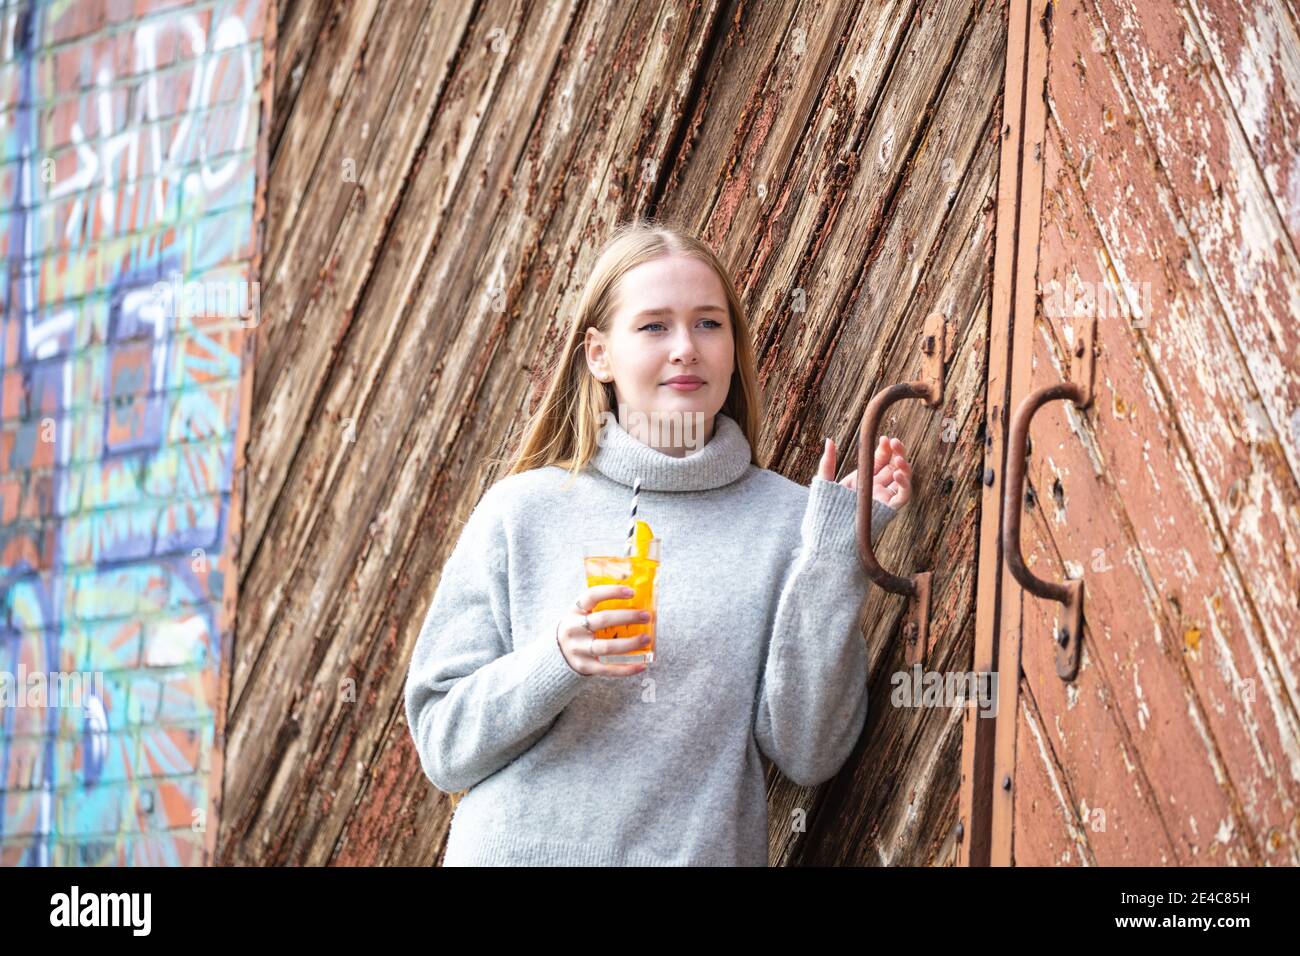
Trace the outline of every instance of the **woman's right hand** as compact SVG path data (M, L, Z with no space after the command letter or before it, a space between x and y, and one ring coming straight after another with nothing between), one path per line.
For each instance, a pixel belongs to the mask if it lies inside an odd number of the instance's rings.
M651 639L649 634L617 639L596 639L593 632L613 626L643 624L650 620L648 612L633 609L591 610L604 600L630 598L634 593L631 589L617 584L592 586L583 591L575 603L573 612L557 622L556 637L564 658L572 669L585 676L627 676L645 671L646 663L609 664L599 661L600 656L619 654L647 647ZM584 611L589 629L584 625Z

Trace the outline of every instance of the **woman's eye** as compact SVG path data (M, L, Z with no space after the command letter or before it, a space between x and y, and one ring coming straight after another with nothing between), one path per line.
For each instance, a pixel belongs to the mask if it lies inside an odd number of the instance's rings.
M643 326L638 330L643 331L655 328L664 328L662 323L655 322ZM711 319L701 320L707 323L711 323L710 328L721 328L723 324L718 321Z

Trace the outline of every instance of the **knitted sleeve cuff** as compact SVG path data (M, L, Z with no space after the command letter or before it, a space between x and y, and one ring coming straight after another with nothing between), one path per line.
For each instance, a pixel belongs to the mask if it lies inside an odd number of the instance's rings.
M584 675L580 674L569 665L553 631L547 636L531 641L520 650L524 671L528 674L530 687L534 695L542 700L566 702L574 697L584 680Z
M860 494L870 492L856 491L816 475L812 481L801 529L803 547L815 553L857 554L856 511ZM897 513L895 509L873 498L871 523L873 542Z

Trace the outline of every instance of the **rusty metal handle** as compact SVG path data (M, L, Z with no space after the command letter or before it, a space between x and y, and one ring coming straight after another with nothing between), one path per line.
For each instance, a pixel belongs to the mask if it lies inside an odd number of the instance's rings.
M944 315L934 312L927 319L921 346L925 359L924 377L917 381L889 386L874 396L867 406L859 429L858 460L859 483L866 482L869 490L879 424L885 410L895 402L910 398L921 398L931 407L937 407L942 402L945 343ZM857 537L860 559L869 578L884 590L909 596L908 618L904 626L905 655L908 665L923 663L929 644L930 572L919 572L909 578L893 574L882 567L875 554L871 534L872 495L859 492L856 514Z
M1066 624L1053 637L1056 653L1056 670L1063 680L1073 680L1077 674L1081 648L1084 587L1083 579L1067 580L1063 585L1036 577L1025 565L1021 549L1020 520L1026 473L1028 432L1033 416L1040 407L1053 400L1068 399L1083 409L1092 403L1093 347L1096 318L1089 317L1084 335L1076 342L1074 353L1081 381L1069 381L1042 387L1026 396L1013 416L1009 441L1007 471L1003 500L1003 528L1002 547L1008 567L1021 586L1037 597L1055 601L1065 606Z

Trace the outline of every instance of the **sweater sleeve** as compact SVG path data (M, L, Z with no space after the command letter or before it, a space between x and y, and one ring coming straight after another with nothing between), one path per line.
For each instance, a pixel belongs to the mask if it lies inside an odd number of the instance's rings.
M801 542L780 593L764 671L760 679L754 732L759 748L789 779L802 786L814 786L832 777L848 758L865 724L867 709L867 653L857 621L869 582L859 560L856 539L857 491L814 476L801 527ZM872 541L897 513L892 507L872 499Z
M442 571L442 575L419 632L404 689L406 716L424 773L439 790L450 793L468 789L511 762L538 741L581 688L584 677L570 667L552 633L554 622L535 621L536 634L512 635L508 593L508 546L502 519L492 504L495 490L490 488L469 518Z

